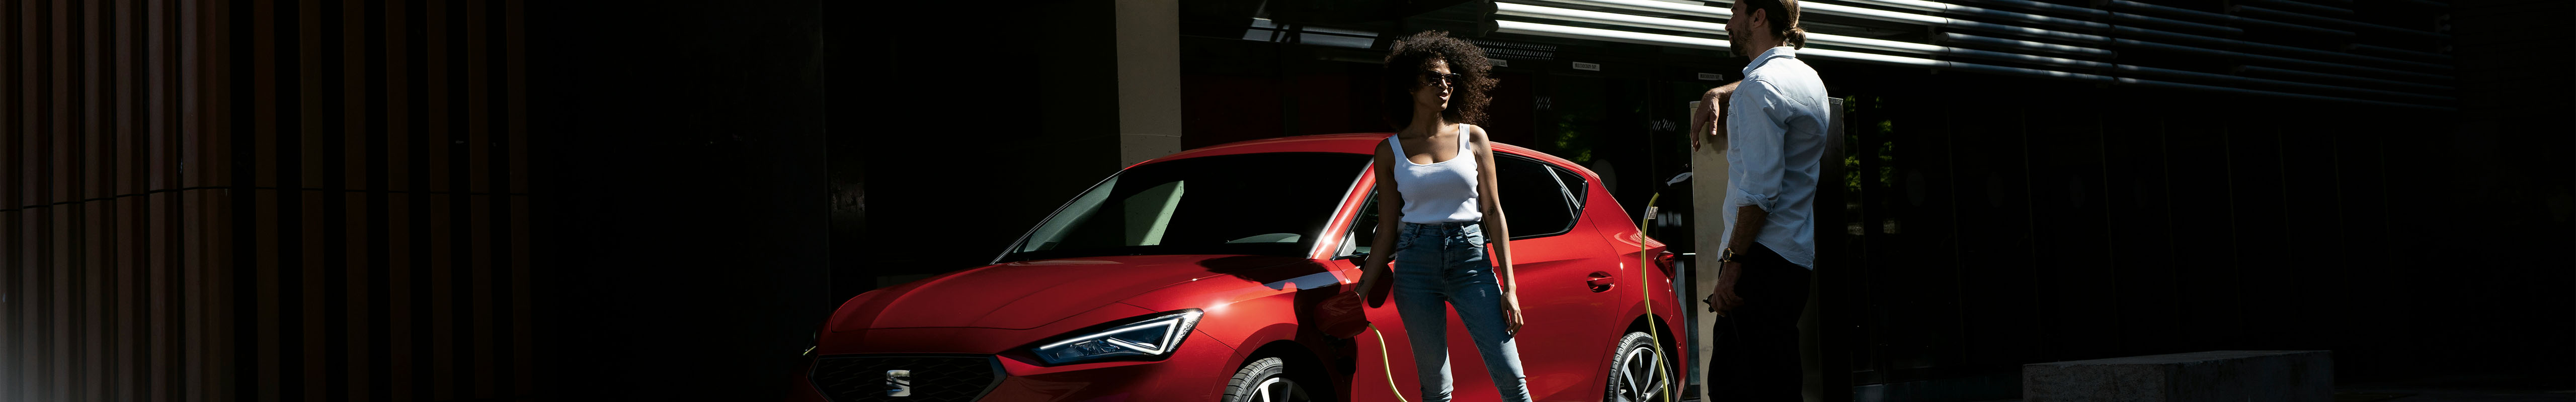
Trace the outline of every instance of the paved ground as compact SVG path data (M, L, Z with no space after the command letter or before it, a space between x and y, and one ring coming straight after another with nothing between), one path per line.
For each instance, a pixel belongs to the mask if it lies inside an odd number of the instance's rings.
M2334 402L2558 402L2576 401L2576 390L2496 389L2430 388L2386 387L2365 386L2361 387L2346 387L2336 390ZM2017 398L1982 402L2021 402ZM1699 399L1684 399L1685 402L1694 401Z
M2337 391L2335 402L2418 402L2441 401L2551 402L2576 401L2576 390L2480 389L2363 388L2346 387Z

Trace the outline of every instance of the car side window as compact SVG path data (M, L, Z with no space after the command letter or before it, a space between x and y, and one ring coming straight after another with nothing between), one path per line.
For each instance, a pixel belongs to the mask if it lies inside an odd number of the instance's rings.
M1504 194L1503 205L1514 239L1541 237L1565 233L1573 227L1579 215L1583 185L1579 176L1567 171L1560 175L1561 170L1531 159L1496 153L1498 189Z
M1513 239L1524 239L1556 235L1571 231L1580 213L1588 184L1579 174L1523 157L1496 153L1498 187L1505 195L1503 207L1512 227ZM1377 197L1373 188L1347 234L1336 257L1349 257L1369 252L1378 223Z

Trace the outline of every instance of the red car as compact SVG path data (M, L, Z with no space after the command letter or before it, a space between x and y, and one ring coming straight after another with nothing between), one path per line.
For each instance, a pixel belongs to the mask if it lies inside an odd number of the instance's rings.
M1388 134L1348 134L1256 140L1187 151L1132 166L1076 197L987 265L863 293L841 304L822 329L793 401L1394 401L1393 389L1418 402L1407 336L1391 303L1373 301L1364 314L1383 334L1346 339L1323 334L1318 304L1355 282L1375 224L1371 153ZM1520 293L1529 322L1517 335L1530 391L1539 400L1659 401L1682 372L1681 305L1669 286L1671 259L1661 243L1644 236L1588 169L1525 148L1495 144L1497 172L1510 221ZM1449 319L1456 400L1494 400L1494 389L1455 314ZM1655 375L1655 356L1662 356L1666 376ZM1666 347L1650 348L1650 330Z

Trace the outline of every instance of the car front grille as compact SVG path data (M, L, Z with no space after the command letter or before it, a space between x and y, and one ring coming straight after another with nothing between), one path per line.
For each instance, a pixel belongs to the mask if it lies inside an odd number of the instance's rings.
M824 356L815 362L809 377L814 386L829 399L836 402L970 402L982 397L998 384L1002 376L998 361L992 355L979 356ZM891 391L897 387L889 382L890 371L902 370L910 372L910 396L891 396Z

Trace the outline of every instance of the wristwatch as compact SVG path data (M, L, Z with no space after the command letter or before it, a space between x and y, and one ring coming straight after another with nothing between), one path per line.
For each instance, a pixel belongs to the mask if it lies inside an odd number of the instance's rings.
M1733 262L1735 257L1737 256L1737 252L1733 248L1723 248L1719 255L1719 263Z

